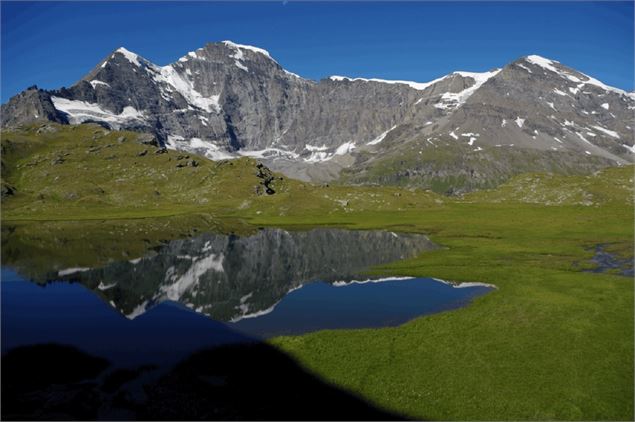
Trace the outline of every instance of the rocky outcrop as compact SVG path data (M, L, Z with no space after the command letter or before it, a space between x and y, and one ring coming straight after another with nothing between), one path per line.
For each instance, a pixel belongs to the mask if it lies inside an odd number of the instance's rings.
M51 121L61 123L69 123L65 114L57 110L51 100L51 94L47 91L39 89L37 86L33 86L13 97L5 104L1 105L1 123L2 127L9 127L38 122L42 122Z
M274 194L275 192L273 184L275 177L271 170L265 166L261 162L256 165L257 170L256 177L262 180L260 184L256 186L256 193L260 195L264 192L268 195Z

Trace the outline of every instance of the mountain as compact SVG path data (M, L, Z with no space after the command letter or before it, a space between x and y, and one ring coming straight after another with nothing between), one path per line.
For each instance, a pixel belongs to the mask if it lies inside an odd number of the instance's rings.
M335 76L315 82L286 71L263 49L227 42L210 43L166 66L159 66L121 47L112 53L72 87L49 91L32 87L2 105L2 127L13 126L42 121L69 123L97 122L110 128L150 132L169 148L199 153L216 160L248 155L259 159L275 170L303 180L330 180L338 178L353 183L375 183L425 186L441 191L462 191L495 185L522 171L589 172L603 167L633 163L635 150L632 126L635 95L612 87L557 62L537 56L523 57L499 69L481 73L456 72L426 83Z

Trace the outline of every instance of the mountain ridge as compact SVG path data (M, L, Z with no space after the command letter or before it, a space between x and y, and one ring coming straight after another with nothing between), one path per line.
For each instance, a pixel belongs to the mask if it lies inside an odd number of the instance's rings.
M527 169L570 172L546 151L564 152L571 157L571 170L586 171L633 162L633 140L632 125L635 94L606 85L596 79L549 59L534 55L522 57L502 67L486 72L457 71L428 82L420 82L332 76L315 82L285 70L265 49L224 41L205 45L164 66L159 66L122 47L115 50L72 87L55 90L26 90L2 106L2 127L49 120L64 123L96 122L113 129L125 129L152 133L168 148L198 153L213 159L224 159L245 156L261 159L274 169L303 180L326 181L339 178L342 171L363 173L378 162L403 153L422 155L423 161L431 149L461 150L457 154L482 154L491 162L492 148L514 148L542 154L538 164ZM433 177L446 177L453 169L449 166ZM408 168L389 169L393 175L404 173ZM378 181L357 177L356 182L365 183ZM504 179L513 173L513 169L502 170Z

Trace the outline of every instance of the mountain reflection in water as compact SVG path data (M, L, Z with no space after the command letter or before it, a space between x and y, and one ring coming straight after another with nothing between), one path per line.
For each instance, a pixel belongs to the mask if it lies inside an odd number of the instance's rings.
M289 292L307 283L319 280L328 282L353 280L369 267L415 256L436 246L424 235L400 234L382 231L352 231L333 229L318 229L302 232L293 232L277 229L263 229L252 236L244 237L229 235L206 234L195 238L172 241L141 258L111 264L101 268L87 269L83 268L60 270L57 279L78 281L95 292L129 318L135 318L154 306L168 300L180 303L198 312L220 321L236 321L242 318L256 315L271 308Z
M5 267L2 272L2 351L30 344L53 343L67 344L124 365L161 364L176 361L201 348L249 342L281 335L295 335L325 329L384 327L399 325L418 316L464 306L473 298L490 290L488 286L457 286L429 279L411 279L395 278L365 283L353 282L369 278L360 275L370 267L412 257L436 247L426 236L378 231L350 231L334 229L319 229L302 232L267 229L250 236L207 234L192 238L171 241L150 251L143 257L109 264L96 268L57 268L40 277L49 283L28 283L16 264L17 272Z

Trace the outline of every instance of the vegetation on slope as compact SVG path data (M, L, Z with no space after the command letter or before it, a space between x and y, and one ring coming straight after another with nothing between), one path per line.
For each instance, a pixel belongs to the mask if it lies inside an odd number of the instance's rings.
M632 204L633 180L633 168L629 166L625 168L609 168L589 175L565 176L549 174L525 174L517 176L497 189L475 192L465 196L465 202L473 202L504 203L518 202L545 205L572 205L599 206L609 204L628 206Z
M444 201L436 195L415 190L407 191L395 188L353 188L303 183L273 173L250 158L215 162L196 155L161 149L155 146L142 143L145 138L133 132L111 132L94 125L65 126L49 124L2 133L2 184L11 187L12 192L5 192L2 217L6 220L84 219L165 216L194 212L233 213L236 209L273 212L284 215L290 209L300 212L306 210L332 211L368 209L398 209L411 208ZM267 193L264 184L270 177L273 192Z
M572 151L545 151L516 147L511 145L475 147L464 143L451 142L436 140L417 139L380 154L366 154L353 167L343 170L340 180L345 183L384 184L409 187L414 186L430 189L438 193L449 194L463 193L481 189L494 188L520 173L546 171L564 175L587 174L614 165L613 161L600 157Z

